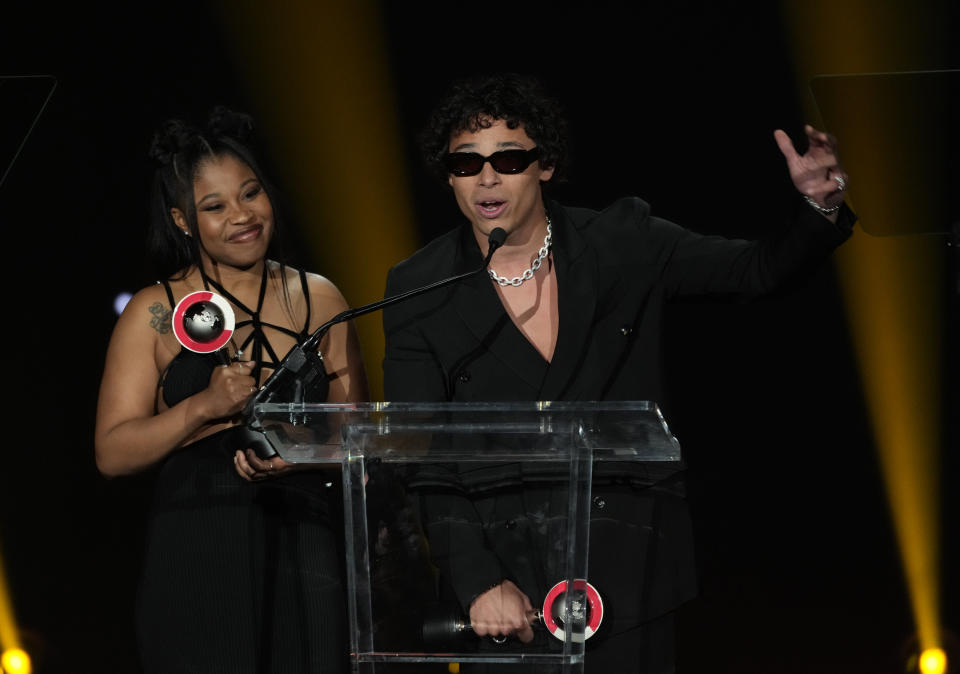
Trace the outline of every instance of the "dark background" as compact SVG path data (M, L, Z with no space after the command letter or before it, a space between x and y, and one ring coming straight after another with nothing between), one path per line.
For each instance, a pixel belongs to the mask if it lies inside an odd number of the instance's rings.
M12 12L3 20L0 75L53 75L58 87L0 191L0 210L11 305L5 325L9 386L5 445L0 456L0 549L24 642L39 672L135 672L132 614L151 474L108 481L96 474L92 442L97 388L113 320L112 297L154 281L142 255L150 165L145 157L151 130L167 116L199 116L215 103L255 107L226 41L219 15L206 5L174 1L148 12L91 7ZM701 596L680 612L678 669L683 672L901 672L914 627L833 267L827 262L798 287L750 305L693 303L673 307L668 327L666 416L686 451L701 582ZM451 227L457 215L452 200L422 169L411 141L439 93L454 76L507 69L537 74L567 107L573 135L573 171L554 195L571 204L599 207L620 196L639 195L653 204L655 213L703 232L758 237L784 220L796 198L771 133L777 127L801 137L805 103L786 42L783 18L775 2L639 3L631 9L587 5L563 10L539 5L495 15L491 7L438 8L386 2L380 8L408 165L397 168L411 186L422 242ZM947 478L944 501L943 608L946 627L958 631L954 498ZM956 296L940 290L947 315L944 416L956 408ZM950 419L945 434L944 475L957 475L957 425ZM938 18L935 37L956 34L956 9ZM903 68L950 66L946 53L939 62L905 63ZM323 272L308 253L300 262Z

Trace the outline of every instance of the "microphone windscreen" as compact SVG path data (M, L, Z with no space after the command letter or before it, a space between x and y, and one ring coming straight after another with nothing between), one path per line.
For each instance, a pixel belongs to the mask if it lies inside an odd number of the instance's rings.
M497 248L503 245L508 235L504 229L498 227L491 231L488 237L489 245L492 247Z

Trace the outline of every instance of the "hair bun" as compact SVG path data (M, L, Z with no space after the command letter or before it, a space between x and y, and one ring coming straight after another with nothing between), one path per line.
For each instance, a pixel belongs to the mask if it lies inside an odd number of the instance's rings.
M210 111L204 131L181 119L173 119L164 121L153 137L149 153L150 157L165 166L172 164L177 155L192 148L201 148L207 144L203 136L210 138L229 138L244 144L248 142L253 130L253 121L251 116L222 106L217 106Z
M244 142L248 140L253 130L253 120L250 115L232 110L223 106L217 106L211 110L207 123L207 129L213 136L226 136Z
M149 156L163 165L167 165L171 163L174 157L197 137L198 131L184 120L174 119L164 122L154 135L149 152Z

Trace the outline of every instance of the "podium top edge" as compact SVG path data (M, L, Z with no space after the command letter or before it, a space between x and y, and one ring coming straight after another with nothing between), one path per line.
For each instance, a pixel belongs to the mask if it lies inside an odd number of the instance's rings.
M444 412L505 412L509 411L524 412L567 412L572 413L591 412L642 412L660 414L659 406L653 401L530 401L508 402L402 402L381 401L360 403L301 403L279 402L261 403L256 405L256 411L263 414L278 413L391 412Z

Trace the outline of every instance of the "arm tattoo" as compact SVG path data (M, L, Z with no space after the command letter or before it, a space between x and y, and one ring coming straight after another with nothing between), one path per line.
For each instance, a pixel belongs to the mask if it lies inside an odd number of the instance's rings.
M150 322L150 326L160 334L168 334L171 330L171 321L172 311L166 307L160 302L156 302L149 307L149 311L152 315Z

